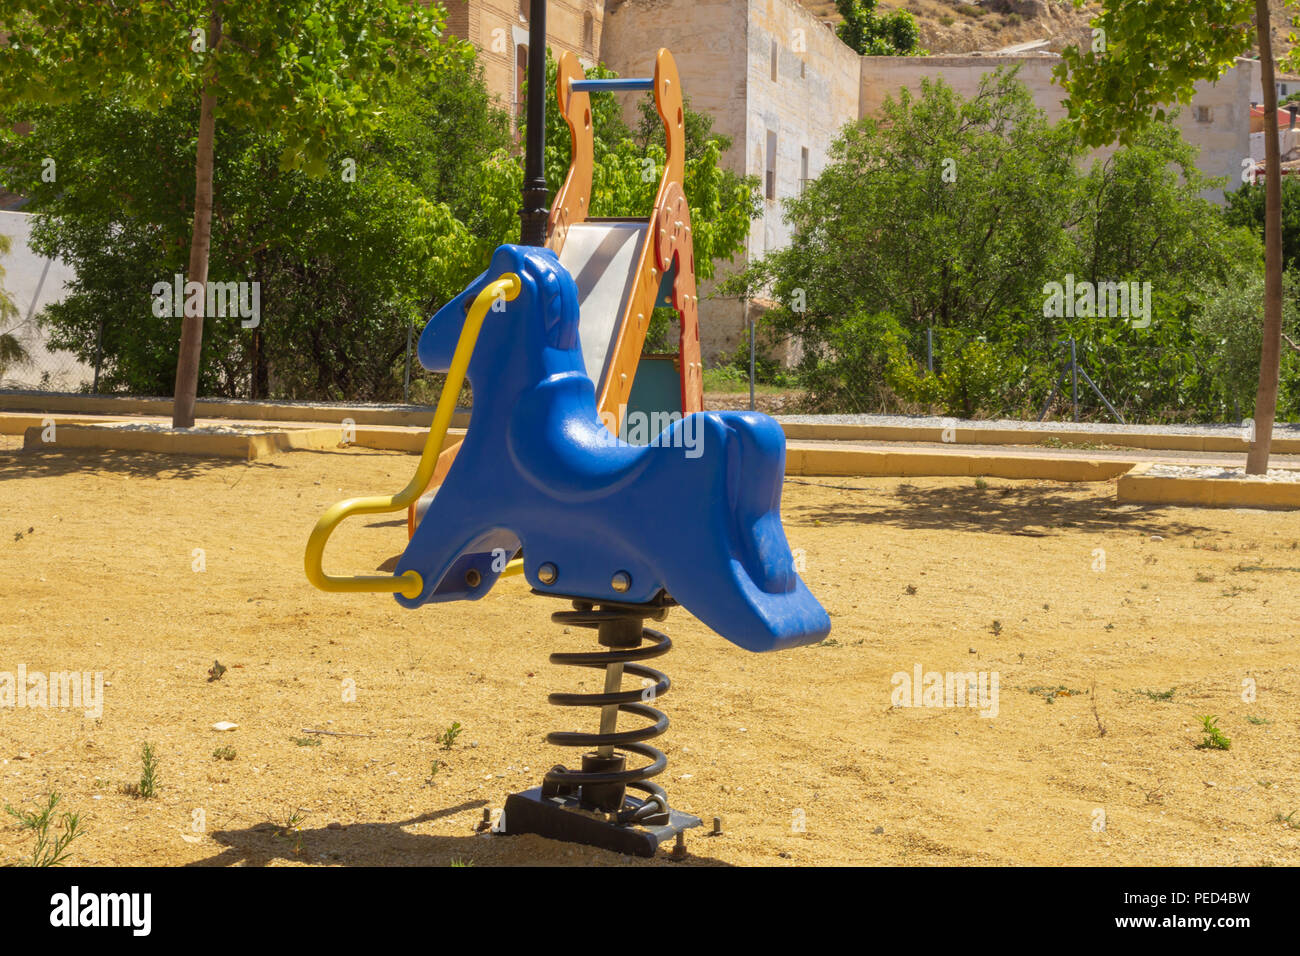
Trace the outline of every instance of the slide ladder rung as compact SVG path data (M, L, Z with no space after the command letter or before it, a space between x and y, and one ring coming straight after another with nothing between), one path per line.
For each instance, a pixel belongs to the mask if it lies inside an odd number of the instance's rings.
M610 79L588 79L571 81L570 88L572 92L619 92L652 91L654 82L652 78L612 78Z

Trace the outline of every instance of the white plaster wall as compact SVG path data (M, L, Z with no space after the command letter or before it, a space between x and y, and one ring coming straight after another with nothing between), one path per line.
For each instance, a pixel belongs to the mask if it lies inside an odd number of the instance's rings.
M650 76L654 57L660 46L670 49L676 61L684 92L693 109L712 116L714 130L730 138L733 146L722 158L723 166L741 175L746 174L747 28L747 6L745 0L607 0L601 48L601 61L623 76ZM701 283L699 312L702 358L711 365L736 348L743 323L740 302L709 298L717 282ZM634 96L625 97L625 115L629 116ZM743 251L735 260L741 267L746 263ZM730 267L719 264L720 271Z
M1201 150L1196 166L1205 174L1229 179L1224 189L1208 191L1205 195L1217 202L1222 202L1224 193L1235 191L1242 184L1243 160L1250 156L1250 101L1262 99L1258 62L1239 59L1236 66L1213 84L1203 82L1196 85L1190 106L1184 107L1177 121L1187 141ZM1197 107L1207 107L1209 111L1208 122L1202 122Z
M10 368L0 383L3 388L37 388L60 391L75 391L93 378L93 370L77 361L71 353L50 351L46 346L46 332L35 323L43 307L63 299L67 288L76 278L71 267L59 260L48 260L34 253L29 245L33 216L15 211L0 211L0 233L11 240L10 253L0 256L0 265L4 270L0 283L18 311L18 317L10 322L0 322L0 332L13 333L27 349L32 359L31 365Z
M768 132L777 134L776 199L764 199L764 215L751 233L748 248L753 257L788 245L792 233L782 216L782 201L799 194L801 187L801 149L809 149L809 178L815 178L826 165L829 148L844 124L860 116L854 80L860 75L859 57L803 7L788 0L749 0L746 172L763 178L766 171ZM772 81L770 53L775 42L777 51L777 80Z
M861 57L860 115L876 115L886 97L905 87L918 92L923 78L941 77L963 97L975 95L982 77L1000 67L1019 66L1018 78L1025 83L1039 108L1054 122L1067 115L1062 103L1064 92L1055 82L1052 71L1060 59L1055 53L1007 56ZM1241 183L1242 160L1249 156L1249 104L1252 97L1260 99L1257 63L1241 60L1216 83L1197 83L1190 104L1180 109L1176 122L1186 140L1201 150L1196 166L1208 176L1228 177L1227 190L1232 191ZM1217 202L1223 201L1223 189L1208 190L1204 195ZM1093 158L1109 155L1111 148L1094 151ZM1206 106L1208 114L1197 109Z

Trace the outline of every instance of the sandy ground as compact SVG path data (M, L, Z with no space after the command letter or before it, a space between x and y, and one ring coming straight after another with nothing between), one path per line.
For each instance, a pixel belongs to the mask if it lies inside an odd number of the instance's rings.
M756 656L733 647L678 608L665 623L676 649L659 663L675 683L660 704L671 718L664 783L678 808L724 823L722 836L691 835L688 864L1294 864L1300 861L1300 832L1281 821L1300 807L1300 621L1300 515L1116 505L1113 486L1032 482L807 478L786 483L786 532L806 562L805 578L833 616L832 641L786 653ZM558 603L530 595L519 578L502 583L485 601L404 611L386 596L319 594L303 578L302 549L313 522L328 505L348 495L398 491L414 469L414 456L371 451L295 452L252 464L124 454L21 453L8 441L0 454L0 672L102 671L106 683L101 717L73 708L0 708L0 800L20 806L56 789L87 825L69 860L80 864L620 864L620 855L533 838L476 835L475 824L566 754L542 741L548 729L585 729L588 715L547 707L547 691L596 688L597 674L547 664L549 651L596 649L590 633L549 623ZM892 707L893 675L921 670L998 672L997 716L968 707ZM370 572L404 545L404 515L348 521L333 539L328 568ZM160 756L158 795L136 800L119 789L140 776L140 747L149 741ZM28 853L32 838L7 822L0 826L0 860ZM1216 715L1231 749L1199 749L1201 715ZM455 721L465 729L449 750L437 738ZM207 680L214 658L228 668L221 680ZM307 735L304 727L362 736Z

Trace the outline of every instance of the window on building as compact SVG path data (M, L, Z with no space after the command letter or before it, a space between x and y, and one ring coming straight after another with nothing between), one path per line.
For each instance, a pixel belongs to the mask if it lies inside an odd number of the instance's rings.
M770 75L773 82L777 81L778 77L778 46L776 40L770 41Z
M525 85L527 77L528 57L528 46L519 43L516 48L515 83L515 115L517 123L522 123L525 117Z
M590 56L594 51L594 16L589 12L583 16L583 47L585 52Z
M776 170L777 136L775 132L767 131L766 138L765 181L765 194L767 199L772 200L776 199Z
M809 149L802 146L800 160L800 194L802 195L806 184L809 180Z
M530 0L518 0L518 13L521 19L527 20L529 14Z
M1197 123L1207 124L1213 122L1213 112L1211 107L1205 106L1197 106L1195 113Z
M800 62L800 78L805 80L806 76L806 61L802 60Z

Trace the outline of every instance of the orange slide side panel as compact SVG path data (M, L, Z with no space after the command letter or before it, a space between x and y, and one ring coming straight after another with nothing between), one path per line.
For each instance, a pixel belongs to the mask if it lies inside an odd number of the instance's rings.
M571 144L571 163L566 179L554 198L548 221L547 247L558 255L562 250L570 226L585 221L589 215L594 163L594 146L590 98L588 92L572 92L571 82L584 79L585 74L576 56L569 51L561 55L557 68L557 102L570 130Z
M641 251L637 269L637 281L628 302L598 405L602 412L616 413L627 404L663 273L676 262L677 270L673 291L673 304L678 313L681 332L681 393L683 413L702 410L702 368L700 359L696 286L689 209L683 189L686 151L683 95L678 71L670 51L660 48L655 59L653 99L665 130L666 163L649 221L649 233Z

